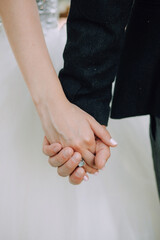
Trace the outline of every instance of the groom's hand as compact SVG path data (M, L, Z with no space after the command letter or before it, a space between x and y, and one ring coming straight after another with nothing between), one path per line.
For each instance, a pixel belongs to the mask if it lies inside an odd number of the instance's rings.
M72 148L68 147L62 148L61 144L57 143L50 144L45 136L43 144L43 151L48 157L49 155L49 159L48 161L51 166L56 167L57 167L57 171L60 176L65 177L72 175L73 175L73 182L71 179L71 183L74 184L79 184L83 181L81 180L88 180L89 178L87 174L86 173L86 169L88 169L88 172L93 173L97 172L97 170L93 168L91 168L85 164L85 165L83 168L78 166L82 158L81 154L77 152L74 152ZM74 176L73 174L74 171Z

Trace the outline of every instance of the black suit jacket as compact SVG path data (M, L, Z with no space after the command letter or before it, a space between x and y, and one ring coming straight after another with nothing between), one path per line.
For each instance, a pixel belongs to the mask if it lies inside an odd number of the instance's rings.
M118 118L148 114L156 115L160 115L160 109L158 105L160 102L160 62L160 4L159 0L130 0L72 0L69 16L67 22L67 41L63 55L64 59L64 66L59 75L62 86L67 97L71 102L77 105L90 114L98 121L102 124L107 125L109 114L110 116L110 104L112 96L112 84L117 74L112 107L111 108L111 117ZM127 25L127 31L124 30Z

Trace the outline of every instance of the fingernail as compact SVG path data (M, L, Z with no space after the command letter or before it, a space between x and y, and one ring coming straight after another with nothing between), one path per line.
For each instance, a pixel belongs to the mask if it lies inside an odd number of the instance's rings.
M96 176L100 173L98 171L93 174Z
M105 170L105 166L100 170L104 171Z
M86 176L85 175L83 179L85 180L83 181L88 181L90 179Z
M116 145L118 144L112 137L110 140L111 144Z
M55 146L54 149L55 152L57 152L61 149L60 146Z
M70 151L69 149L64 152L65 157L69 157L71 153L71 149Z

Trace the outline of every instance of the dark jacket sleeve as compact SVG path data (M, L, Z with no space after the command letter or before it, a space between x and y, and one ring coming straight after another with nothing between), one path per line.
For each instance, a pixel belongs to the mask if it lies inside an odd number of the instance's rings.
M125 27L128 21L132 5L132 0L71 0L71 6L67 22L67 40L63 55L64 59L64 66L59 75L60 80L65 93L70 102L72 102L91 115L101 124L107 125L110 109L111 93L112 83L116 74L125 31Z

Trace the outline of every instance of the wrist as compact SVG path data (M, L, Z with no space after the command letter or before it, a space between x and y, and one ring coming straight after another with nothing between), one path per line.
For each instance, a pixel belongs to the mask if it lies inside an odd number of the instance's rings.
M39 78L31 82L31 84L28 84L29 89L32 97L32 99L36 107L37 108L39 109L45 105L52 105L52 109L58 105L68 101L68 100L66 97L60 82L56 74L49 76L48 73L46 78L46 76L38 77Z
M61 112L63 107L64 109L66 105L67 106L69 102L65 95L63 91L63 89L59 88L58 89L56 88L56 94L54 90L55 88L50 88L48 89L43 89L43 92L40 92L37 94L32 95L32 98L34 103L37 110L40 115L44 115L46 111L46 110L50 112L51 110L54 115L55 112L56 114L58 110L61 110Z
M52 111L56 111L57 107L58 108L60 109L63 105L67 104L68 100L63 92L58 94L59 95L54 95L52 92L52 94L48 92L45 94L34 96L33 101L37 109L38 110L40 111L44 109L45 108L52 109Z

